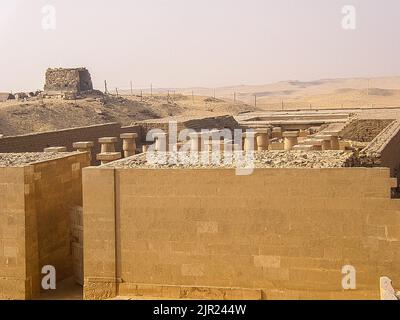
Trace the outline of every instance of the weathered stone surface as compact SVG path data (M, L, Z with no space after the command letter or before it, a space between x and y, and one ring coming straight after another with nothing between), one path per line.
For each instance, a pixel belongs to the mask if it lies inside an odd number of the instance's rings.
M15 166L23 166L32 163L43 161L51 160L66 157L64 156L75 154L73 153L65 153L51 152L41 153L0 153L0 167Z

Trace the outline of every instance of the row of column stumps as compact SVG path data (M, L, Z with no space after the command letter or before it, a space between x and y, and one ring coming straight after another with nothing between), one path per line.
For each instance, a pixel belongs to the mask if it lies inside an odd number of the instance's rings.
M268 150L270 143L269 137L271 132L272 139L283 139L283 148L285 151L296 150L315 151L336 150L340 150L339 139L339 131L324 131L319 134L310 137L308 130L292 131L288 131L282 132L282 128L276 127L271 130L266 128L256 129L253 131L243 133L243 150L248 151L252 151L256 150L259 151ZM193 151L207 150L211 151L210 142L206 139L202 139L202 133L198 132L190 134L191 140L191 146L190 150ZM299 137L303 140L300 144L299 142ZM202 141L206 145L201 145ZM156 147L156 150L161 150Z
M315 150L339 150L339 132L333 131L324 131L319 134L307 138L308 134L305 130L295 131L288 131L282 132L282 127L275 127L271 130L267 128L259 128L252 131L243 133L243 139L242 143L244 151L261 151L268 150L270 143L270 134L272 139L284 139L283 148L285 151L294 150L304 150L308 151ZM231 140L222 140L219 137L218 141L213 138L213 134L219 134L222 130L214 130L208 133L194 132L189 135L191 139L190 149L192 152L207 151L211 151L215 148L220 151L229 150L237 150L238 146ZM118 141L118 137L101 137L98 141L101 145L101 151L96 157L102 164L121 159L121 152L116 152L115 145ZM123 141L123 154L125 158L135 155L136 151L136 143L137 133L123 133L119 136ZM168 150L168 133L154 133L155 143L155 151ZM73 143L73 148L81 152L88 152L91 157L91 151L94 146L94 142L90 141L82 141ZM67 152L67 147L49 147L44 149L45 152ZM148 151L148 145L143 145L143 153ZM300 145L298 140L299 136L305 138Z
M339 139L339 132L333 131L324 131L320 133L303 141L302 144L297 145L294 149L297 150L307 150L305 149L312 150L320 151L331 150L340 150Z
M95 156L97 160L101 161L101 164L105 164L116 160L121 159L121 152L116 152L115 145L118 141L118 137L103 137L98 139L98 141L101 145L101 149L100 153ZM136 154L136 139L139 135L136 133L123 133L119 136L123 141L123 148L124 158L132 156ZM80 141L73 143L73 148L80 152L88 152L91 161L92 159L92 149L94 146L94 141ZM49 147L44 149L44 152L67 152L67 147Z
M232 139L224 140L223 137L219 136L218 140L214 138L214 134L219 135L221 130L213 130L207 133L197 132L193 132L189 134L190 140L190 146L189 148L191 152L210 151L214 149L222 151L227 150L237 150L238 146ZM268 150L270 130L262 128L254 131L243 133L243 150L252 152L257 145L257 151ZM168 151L170 147L167 142L168 140L168 133L154 133L153 136L155 141L154 146L154 151ZM143 152L147 152L150 145L143 145Z
M118 137L101 137L98 141L101 145L101 151L96 157L97 160L101 161L101 164L104 164L121 159L121 152L116 152L115 145L118 141ZM123 153L125 158L135 155L136 151L136 139L139 135L136 133L123 133L119 136L123 141Z

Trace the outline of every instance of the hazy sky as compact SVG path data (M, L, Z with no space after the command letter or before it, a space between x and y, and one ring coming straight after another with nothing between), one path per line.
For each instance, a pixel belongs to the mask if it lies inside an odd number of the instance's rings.
M136 87L147 87L151 82L157 87L221 86L243 84L261 84L289 79L307 80L339 77L400 75L400 0L394 0L52 0L0 0L0 91L37 89L43 86L45 69L49 67L64 67L85 66L89 68L96 88L102 88L103 80L107 79L111 87L129 87L129 81L133 80ZM343 30L342 25L342 9L344 5L355 5L357 17L355 30ZM56 10L56 30L43 30L42 21L45 16L41 11L44 5L53 5Z

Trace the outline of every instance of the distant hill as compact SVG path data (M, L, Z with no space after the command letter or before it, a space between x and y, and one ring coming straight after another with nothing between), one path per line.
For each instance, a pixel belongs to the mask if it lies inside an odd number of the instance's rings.
M143 99L139 96L89 96L84 99L72 100L65 100L53 98L43 100L36 98L25 101L14 100L0 103L0 134L13 135L75 127L112 122L118 122L124 125L129 125L137 121L175 116L214 116L227 114L232 115L242 112L255 110L254 108L243 103L235 103L221 99L212 99L200 96L191 97L178 94L173 97L165 95L145 95Z
M284 108L297 109L314 108L332 108L351 107L369 107L373 106L378 107L400 106L400 76L396 77L356 78L323 79L312 81L307 81L291 80L262 85L244 85L215 88L195 88L175 89L184 94L191 94L192 89L195 94L200 94L206 96L213 96L215 91L216 97L231 100L234 98L234 93L236 93L236 98L241 101L250 105L254 105L255 97L257 94L257 107L263 109L273 109L277 110L282 109L282 101Z

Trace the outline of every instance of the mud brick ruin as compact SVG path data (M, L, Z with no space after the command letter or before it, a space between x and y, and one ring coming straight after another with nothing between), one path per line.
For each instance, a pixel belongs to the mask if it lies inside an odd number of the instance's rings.
M44 89L47 94L57 94L66 92L69 93L79 93L93 90L92 80L89 71L85 68L57 68L53 69L49 68L46 72L45 79L45 84Z

